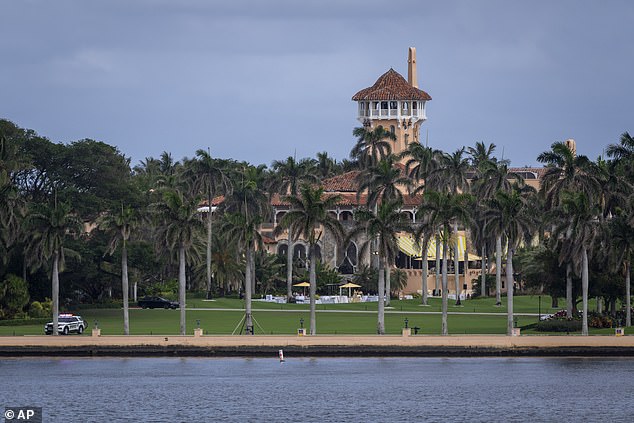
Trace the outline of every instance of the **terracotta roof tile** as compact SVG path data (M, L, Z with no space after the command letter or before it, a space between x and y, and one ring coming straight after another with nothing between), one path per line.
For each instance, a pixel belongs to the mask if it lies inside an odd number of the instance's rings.
M355 181L360 171L351 171L346 173L322 180L322 185L325 192L356 192L358 189L358 183Z
M419 100L424 101L431 100L431 96L427 93L410 85L401 74L391 69L379 77L373 86L364 89L356 93L352 98L353 101L372 100Z

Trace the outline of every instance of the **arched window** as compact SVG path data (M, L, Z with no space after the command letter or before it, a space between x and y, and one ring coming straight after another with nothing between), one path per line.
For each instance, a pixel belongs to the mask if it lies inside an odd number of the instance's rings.
M395 127L396 126L392 125L390 127L390 131L394 136L395 132Z
M404 211L400 213L406 221L411 222L413 221L413 215L411 212L407 211Z
M342 211L340 214L340 220L343 221L352 221L353 219L353 213L350 211Z
M339 248L337 255L340 265L343 265L346 261L350 263L351 266L356 267L358 263L358 252L356 244L354 242L350 242L345 249Z
M288 249L288 245L286 244L279 244L277 248L277 253L278 255L286 257L287 255Z
M306 258L306 248L304 245L300 244L296 244L294 247L293 251L293 255L294 259L300 259L305 260Z
M354 242L350 242L346 250L346 257L348 257L351 263L355 266L357 265L358 261L358 253L356 244Z

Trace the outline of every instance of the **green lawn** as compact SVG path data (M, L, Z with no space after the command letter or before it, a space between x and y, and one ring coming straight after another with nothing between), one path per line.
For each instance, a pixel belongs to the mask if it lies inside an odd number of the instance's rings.
M502 307L495 307L493 298L466 300L463 307L454 307L450 301L449 312L468 313L448 316L449 334L506 334L506 309L504 300ZM317 314L317 334L376 334L376 303L361 304L319 305L317 310L328 310ZM199 299L189 299L188 308L206 308L210 310L188 310L187 315L187 333L192 334L198 319L206 334L230 334L238 327L243 315L243 301L235 299L220 299L210 302L205 302ZM256 334L295 334L300 324L300 318L304 318L304 328L309 326L309 305L254 302L254 317L256 321ZM418 300L392 301L392 307L386 315L386 333L391 334L400 334L406 317L410 327L421 327L420 334L440 334L441 316L416 314L412 312L440 311L440 300L433 298L429 307L421 307ZM130 320L131 334L173 335L179 333L179 310L144 310L130 309ZM103 335L122 335L122 311L118 309L89 309L79 312L91 329L97 320ZM22 326L0 326L0 335L38 335L43 333L43 324ZM515 297L515 313L537 313L537 297ZM536 316L518 316L518 326L522 327L538 321ZM557 311L544 306L550 306L550 297L542 297L542 313ZM614 334L613 329L590 330L592 334ZM474 312L500 313L498 315L486 315L470 314ZM350 313L345 310L364 311L361 313ZM524 333L539 333L527 329ZM213 310L214 308L231 309L227 310ZM634 333L629 327L627 334Z
M449 300L449 311L466 312L507 313L506 297L502 297L502 306L495 306L495 298L481 298L462 301L462 306L458 307L454 306L456 300ZM420 299L408 300L392 300L391 305L394 311L441 311L441 298L429 298L429 306L423 307ZM217 308L244 309L244 301L236 299L219 298L212 301L205 301L199 298L187 298L187 308ZM537 314L539 310L539 298L535 296L515 296L514 301L514 313L532 313ZM377 303L369 303L333 304L325 304L317 305L317 310L344 310L377 311ZM253 309L308 310L308 304L280 304L270 303L254 300ZM541 296L541 314L556 313L560 309L552 309L550 297ZM589 301L590 311L595 307L594 301Z

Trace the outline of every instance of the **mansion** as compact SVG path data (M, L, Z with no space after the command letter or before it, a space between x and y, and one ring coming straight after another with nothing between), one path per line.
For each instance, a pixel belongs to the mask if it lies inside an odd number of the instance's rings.
M356 93L351 99L357 102L357 118L364 127L371 129L381 126L395 135L396 140L392 145L392 152L397 155L407 149L409 143L420 143L420 128L427 118L427 104L431 99L430 95L419 88L417 80L416 53L414 48L409 49L407 80L392 68L379 77L373 85ZM358 171L351 171L322 181L321 185L326 193L338 194L342 200L330 213L340 221L345 229L352 229L355 209L367 206L367 194L359 191L357 180ZM461 230L451 248L451 260L449 266L453 267L455 254L458 261L459 283L455 282L454 269L450 270L448 283L450 294L456 295L456 285L462 288L459 294L465 296L472 293L472 280L478 278L481 273L481 259L471 244L466 232ZM343 279L350 279L362 264L370 262L369 252L365 257L360 256L360 246L364 239L352 240L347 246L338 245L325 233L318 245L318 253L325 264L339 271ZM422 263L422 252L408 234L400 234L399 239L399 254L394 265L407 274L407 284L401 294L421 293ZM267 252L286 256L288 248L288 233L274 236L273 231L289 208L280 195L275 193L271 201L273 212L271 221L261 226ZM440 280L440 246L432 239L426 253L429 265L427 286L430 295L439 294ZM413 197L403 190L403 204L400 211L407 220L415 222L419 199ZM509 170L523 176L527 184L538 188L543 168L513 168ZM308 250L308 244L301 239L293 242L293 255L295 259L305 263ZM397 166L404 168L402 160Z

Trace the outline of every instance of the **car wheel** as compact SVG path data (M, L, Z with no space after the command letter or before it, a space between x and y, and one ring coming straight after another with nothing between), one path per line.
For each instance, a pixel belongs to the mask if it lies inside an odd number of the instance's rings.
M69 330L68 326L67 326L63 328L63 333L64 335L68 335L69 334Z
M78 334L82 335L81 334L83 333L84 329L84 327L80 325L78 328Z

